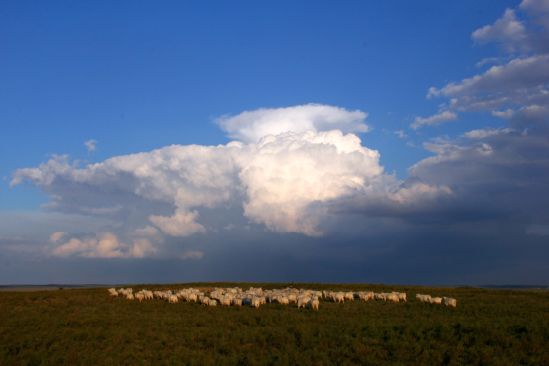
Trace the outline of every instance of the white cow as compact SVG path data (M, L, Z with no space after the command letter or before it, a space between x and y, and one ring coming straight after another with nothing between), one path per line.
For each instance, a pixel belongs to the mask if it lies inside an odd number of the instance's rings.
M358 292L358 298L363 301L367 301L374 298L374 293L370 291L362 291Z
M442 298L440 297L432 297L431 299L431 303L436 304L442 304Z
M172 294L173 295L169 295L168 299L169 303L177 303L179 299L178 298L177 296Z
M225 296L220 299L220 305L229 306L231 305L231 297L229 296Z
M393 293L389 293L388 295L387 293L385 297L386 301L390 301L398 303L399 301L399 296L397 294Z
M201 304L204 305L208 306L210 301L210 298L206 296L202 296L200 299Z
M430 295L422 294L416 294L416 299L417 299L421 302L431 303L431 297Z
M384 293L374 293L374 299L377 300L386 300L386 294Z
M302 307L305 308L311 299L310 298L305 296L300 296L302 297L298 297L297 302L297 307L300 308Z
M457 300L455 298L443 297L443 304L449 307L457 307Z
M153 292L148 290L144 290L145 299L150 300L154 299Z
M314 298L309 301L309 305L312 309L313 310L318 311L319 309L319 300L318 298Z

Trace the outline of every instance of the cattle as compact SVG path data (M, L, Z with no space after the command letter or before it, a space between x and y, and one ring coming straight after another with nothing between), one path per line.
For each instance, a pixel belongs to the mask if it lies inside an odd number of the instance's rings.
M386 296L385 293L374 293L374 299L377 300L386 300Z
M453 307L457 307L457 300L453 298L445 297L442 298L444 306Z
M362 292L358 292L358 298L363 301L367 301L371 299L374 299L374 293L371 291L360 291Z
M338 292L334 294L334 301L338 303L343 303L345 301L345 297L343 293L339 292Z
M133 293L133 289L129 288L121 288L117 290L116 290L118 294L126 297L126 299L131 300L135 299L134 298Z
M453 299L454 298L442 297L433 297L430 295L420 294L416 294L416 297L419 301L432 304L443 304L447 306L454 307L458 306L457 305L457 300Z
M142 290L143 295L146 300L152 300L154 296L153 297L153 292L148 290Z
M309 297L305 296L299 296L297 300L297 307L300 308L305 308L310 300L311 300Z
M172 294L168 298L169 303L177 303L179 300L177 296Z
M440 297L431 297L431 303L436 304L442 304L442 298Z
M310 300L309 303L308 303L312 310L318 311L319 309L319 300L318 298L314 298Z
M247 291L234 286L234 288L220 288L206 289L186 288L175 291L170 290L154 291L143 289L135 293L132 288L108 288L109 296L122 296L129 300L136 300L140 302L157 298L173 303L180 301L198 302L205 306L215 306L219 305L226 306L237 306L248 305L257 309L268 302L285 305L296 304L299 309L304 308L318 311L321 299L338 303L342 303L356 299L367 301L373 299L396 303L407 301L407 294L403 292L387 292L375 293L371 291L320 291L309 289L302 289L290 288L265 290L258 288L250 287ZM416 298L419 302L434 304L442 304L448 307L457 307L457 300L449 297L434 297L424 294L416 294Z
M416 299L417 299L421 302L431 303L431 297L430 295L422 294L416 294Z

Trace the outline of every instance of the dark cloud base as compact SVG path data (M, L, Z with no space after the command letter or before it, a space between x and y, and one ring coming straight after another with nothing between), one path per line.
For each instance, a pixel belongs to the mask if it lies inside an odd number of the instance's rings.
M527 241L521 233L502 228L502 232L467 234L451 232L422 232L366 237L346 237L308 238L304 240L302 236L289 234L271 235L260 243L253 237L244 237L237 241L229 241L221 235L199 248L207 254L201 260L161 259L87 259L77 258L63 259L57 258L27 259L22 255L0 256L0 284L93 283L162 283L216 281L276 282L368 283L442 285L522 284L541 285L549 284L549 247L545 236L529 236Z

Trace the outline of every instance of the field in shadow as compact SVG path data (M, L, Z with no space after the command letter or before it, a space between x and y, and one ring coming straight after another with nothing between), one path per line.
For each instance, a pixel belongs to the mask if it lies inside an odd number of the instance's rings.
M208 365L232 364L243 365L328 365L339 364L374 365L387 364L420 365L434 364L439 365L549 365L549 291L500 290L469 288L434 288L407 286L290 284L294 287L320 289L339 289L385 291L407 291L408 303L363 302L355 301L338 304L322 301L318 312L277 304L267 304L258 309L247 307L223 307L207 308L195 303L170 304L160 300L140 302L110 297L104 288L25 292L0 292L0 365L58 365L62 364L129 365L169 364ZM193 286L228 286L280 288L289 284L209 284L131 286L135 289L174 289ZM456 309L421 303L414 299L416 293L455 297L459 301Z

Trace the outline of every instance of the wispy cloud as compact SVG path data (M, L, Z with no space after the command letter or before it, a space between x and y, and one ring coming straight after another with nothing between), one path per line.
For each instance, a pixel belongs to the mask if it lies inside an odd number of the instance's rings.
M449 111L443 111L432 116L424 117L416 117L414 121L410 126L414 130L418 129L424 126L431 126L436 125L450 121L457 120L457 114L453 112Z
M88 152L89 153L93 152L96 150L97 146L97 141L93 139L92 139L85 141L84 144Z

